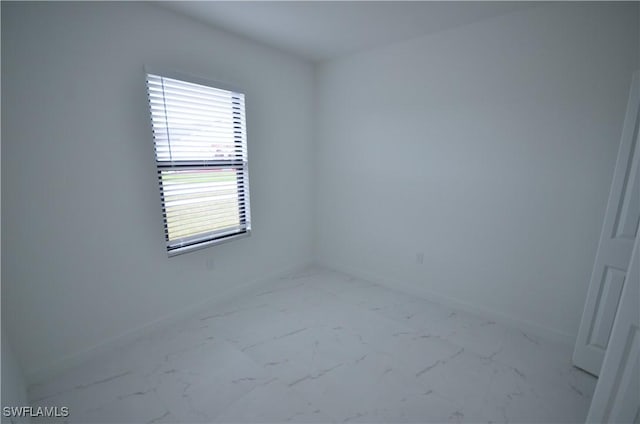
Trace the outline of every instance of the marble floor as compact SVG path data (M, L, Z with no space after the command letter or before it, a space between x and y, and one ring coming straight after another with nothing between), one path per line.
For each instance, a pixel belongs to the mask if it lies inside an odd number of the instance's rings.
M474 422L514 422L547 423L584 422L596 379L570 366L571 347L541 339L522 331L328 270L313 269L274 281L245 295L162 330L153 331L124 346L69 371L47 383L31 387L28 392L33 406L68 406L71 416L58 421L75 423L274 422Z

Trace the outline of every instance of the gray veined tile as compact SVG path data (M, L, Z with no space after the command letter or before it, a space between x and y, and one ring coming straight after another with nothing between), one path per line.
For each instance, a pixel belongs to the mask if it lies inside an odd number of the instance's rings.
M507 330L504 326L489 319L485 319L463 312L454 312L449 313L447 318L434 325L428 333L434 335L472 351L484 357L493 357L502 349Z
M445 362L450 358L456 355L462 348L449 342L419 331L399 331L390 335L372 342L372 347L378 352L386 354L393 358L398 365L406 374L415 376L417 379L423 374L427 372L433 367Z
M107 383L122 376L127 376L133 374L134 370L129 364L116 354L119 350L113 349L88 360L77 366L68 370L56 378L43 383L30 386L28 390L28 396L32 402L38 402L45 400L54 396L77 391L87 387L91 387L96 384L102 382Z
M311 400L322 410L340 422L355 421L380 422L387 422L391 415L401 413L397 410L402 408L401 402L402 398L418 397L428 391L412 377L401 372L399 365L393 358L388 355L371 352L315 378L304 379L290 387L306 398Z
M225 342L217 342L194 349L190 349L175 356L169 356L166 362L155 374L155 391L168 410L182 422L207 422L217 415L232 402L261 384L268 382L270 377L261 367L233 346Z
M372 310L382 315L395 320L417 330L426 330L435 324L446 318L454 311L442 305L419 298L412 298L407 302L398 302L372 308Z
M258 386L229 405L220 415L216 416L213 422L234 423L282 423L286 422L299 423L326 423L334 421L311 402L307 400L275 378Z
M485 356L491 355L501 348L505 336L506 328L492 320L482 318L469 313L454 310L441 305L420 299L410 302L395 304L380 308L376 311L382 315L393 319L407 327L419 331L425 336L448 341Z
M78 413L72 412L69 417L71 423L123 423L127 422L144 423L156 423L168 418L171 414L153 391L134 393L117 399L94 408L90 408Z
M491 405L494 397L494 392L505 393L518 390L517 386L511 385L517 380L513 379L503 380L499 378L501 372L506 373L506 367L490 359L484 358L461 347L455 353L424 368L417 377L420 382L446 399L458 406L458 417L472 420L485 419L487 405Z
M129 343L95 357L44 384L31 387L28 395L35 406L69 406L72 416L55 422L203 422L520 422L583 422L595 385L595 379L571 366L571 347L538 338L528 333L338 273L314 269L265 284L221 305L214 305L194 316L144 334Z
M266 371L282 380L286 384L293 385L305 379L315 379L332 369L354 360L368 352L368 348L358 339L341 327L317 327L251 347L244 352L262 366Z
M412 330L398 322L363 308L353 307L339 307L331 311L324 320L326 326L337 327L341 327L365 344L373 343L378 340L384 339L397 333Z
M583 372L571 367L561 370L551 384L542 380L534 374L526 374L518 369L519 373L526 377L528 384L523 386L519 392L509 397L508 402L503 402L505 414L511 422L520 422L529 420L534 417L541 422L556 422L571 423L584 422L589 407L592 394L595 387L595 379ZM507 367L515 370L515 367Z
M253 307L242 307L222 316L216 315L205 315L201 319L214 329L216 335L220 335L231 342L242 351L258 344L264 343L277 338L286 337L290 334L306 330L321 323L324 315L320 311L327 308L309 305L299 306L293 303L293 299L288 302L291 306L274 307L266 304ZM312 311L318 311L315 315Z
M41 398L31 398L32 406L65 406L69 408L70 415L66 421L71 422L81 422L90 415L98 417L103 415L99 412L104 405L122 400L133 395L144 395L153 391L153 385L143 376L131 370L127 370L93 380L85 379L78 379L73 387L61 386L59 392L53 392Z
M381 413L387 423L430 423L465 422L461 419L465 416L459 410L458 406L441 396L433 390L427 390L421 393L412 395L408 395L401 397L398 404L394 407L384 409Z
M495 356L496 360L519 369L530 377L530 382L541 387L555 387L571 383L588 396L592 395L596 380L595 378L573 367L571 361L572 347L561 343L539 339L525 331L516 329L508 329L501 349Z

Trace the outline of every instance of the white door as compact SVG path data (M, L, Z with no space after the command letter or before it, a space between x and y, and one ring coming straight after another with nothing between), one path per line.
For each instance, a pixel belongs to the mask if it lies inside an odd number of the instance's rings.
M614 175L602 230L581 323L576 342L573 359L575 365L597 376L599 372L609 341L614 320L619 303L640 219L640 174L639 170L640 148L638 141L638 134L640 99L640 72L635 72L632 83Z
M640 236L636 240L626 283L622 293L622 297L615 320L609 344L587 418L587 423L640 423L640 248Z

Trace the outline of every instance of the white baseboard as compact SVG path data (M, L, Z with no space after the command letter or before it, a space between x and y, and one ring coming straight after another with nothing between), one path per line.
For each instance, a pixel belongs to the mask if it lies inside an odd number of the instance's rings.
M146 333L169 326L196 315L217 304L224 303L252 289L275 279L299 272L312 266L311 262L302 265L285 268L279 270L241 284L235 285L229 289L212 297L162 317L107 340L84 350L67 355L56 361L47 365L26 373L25 377L28 385L41 384L61 374L65 371L115 349L127 345Z
M524 320L480 305L472 304L444 295L439 294L417 285L369 272L359 268L335 262L328 262L318 261L315 265L344 273L385 287L403 292L444 306L473 314L488 320L492 320L506 326L516 328L546 340L571 346L575 345L576 337L558 330L545 327L530 321Z

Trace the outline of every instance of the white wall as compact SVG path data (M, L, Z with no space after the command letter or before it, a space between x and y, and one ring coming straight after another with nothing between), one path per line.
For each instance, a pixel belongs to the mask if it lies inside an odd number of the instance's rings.
M577 332L606 205L632 73L638 65L638 4L602 4L568 3L544 5L456 29L370 51L324 64L317 73L318 140L316 146L317 198L317 256L322 263L408 290L417 292L571 340ZM417 263L415 254L424 252L424 264Z
M7 406L24 406L28 405L26 386L26 382L23 371L16 358L11 345L6 327L6 320L2 320L1 324L0 357L0 408ZM6 417L2 414L1 423L22 422L29 422L30 420L26 417ZM0 185L1 183L1 148L0 150ZM0 260L0 273L2 268L2 264ZM0 243L0 259L2 248ZM0 225L0 239L2 230ZM1 208L1 197L0 199L0 210ZM2 308L0 304L0 312Z
M2 251L2 320L7 322L18 358L32 381L83 356L83 352L146 324L234 290L236 285L300 267L312 260L311 185L313 66L273 49L210 28L154 5L142 3L2 3ZM145 64L225 82L246 90L253 231L252 237L172 258L166 256L143 69ZM215 268L209 271L205 263L213 257Z

